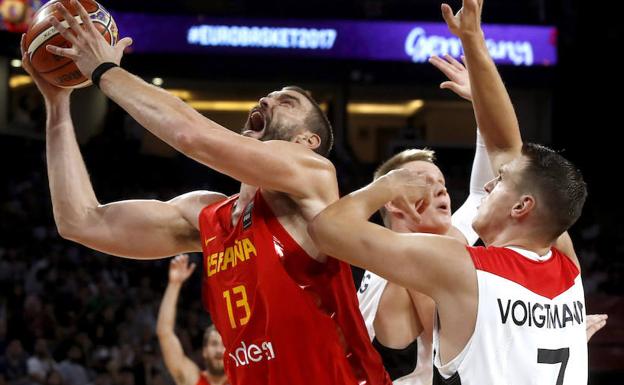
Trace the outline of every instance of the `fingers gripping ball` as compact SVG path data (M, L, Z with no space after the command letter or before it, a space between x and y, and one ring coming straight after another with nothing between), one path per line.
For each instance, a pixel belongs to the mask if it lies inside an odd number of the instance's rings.
M67 48L71 47L71 43L61 36L47 20L49 16L54 15L65 27L69 27L61 13L55 10L54 4L61 3L81 24L78 14L78 10L71 5L69 0L55 0L50 2L36 12L25 36L25 44L33 68L47 81L57 86L65 88L81 88L91 84L91 80L82 75L75 64L71 59L52 54L45 49L46 45L52 45ZM88 13L95 27L111 45L115 45L118 38L118 32L117 27L110 13L98 3L92 0L79 0Z

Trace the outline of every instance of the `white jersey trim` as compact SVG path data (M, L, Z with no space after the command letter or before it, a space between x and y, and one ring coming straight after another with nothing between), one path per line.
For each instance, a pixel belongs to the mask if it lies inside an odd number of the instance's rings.
M518 247L510 246L506 246L505 248L513 251L521 255L526 258L531 260L540 262L544 262L548 260L552 257L552 250L549 250L545 255L541 256L538 254L529 250L523 249Z

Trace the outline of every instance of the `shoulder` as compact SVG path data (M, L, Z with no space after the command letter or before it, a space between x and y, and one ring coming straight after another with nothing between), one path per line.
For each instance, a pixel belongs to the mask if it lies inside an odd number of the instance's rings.
M202 190L187 193L174 198L168 202L179 210L184 219L195 229L199 229L199 216L204 208L215 203L226 200L227 196L221 193Z
M223 200L227 199L227 196L222 193L204 190L199 190L179 195L168 202L176 205L187 204L196 204L209 205L217 202Z
M580 264L576 253L574 247L573 242L568 232L565 232L558 238L553 246L556 249L572 261L580 271Z
M408 245L411 249L416 249L421 252L425 250L436 253L434 255L443 255L445 259L452 259L463 258L469 254L469 248L464 241L450 235L443 235L420 233L411 233L407 234L400 234L400 236L404 237L410 241Z

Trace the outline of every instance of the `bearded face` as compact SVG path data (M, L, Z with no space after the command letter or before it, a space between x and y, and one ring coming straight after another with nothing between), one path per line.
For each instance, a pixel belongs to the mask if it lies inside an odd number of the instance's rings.
M297 134L296 126L293 124L289 124L282 122L277 122L272 119L268 111L262 109L261 106L255 106L250 113L247 121L241 131L242 135L254 138L262 141L277 140L282 140L289 141Z
M306 117L312 112L312 104L301 94L292 90L286 89L272 92L259 100L259 104L250 111L248 118L241 132L242 135L254 138L262 141L275 140L280 140L291 141L298 135L306 130Z

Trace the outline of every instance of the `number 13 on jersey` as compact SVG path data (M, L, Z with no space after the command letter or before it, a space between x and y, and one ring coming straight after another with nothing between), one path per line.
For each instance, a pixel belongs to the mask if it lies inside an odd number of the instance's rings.
M235 330L238 326L242 326L248 323L251 314L247 296L246 290L244 285L240 285L228 290L224 291L223 296L225 300L231 327ZM244 316L236 320L234 312L239 309L241 307L244 311ZM237 311L235 315L239 315L241 312Z

